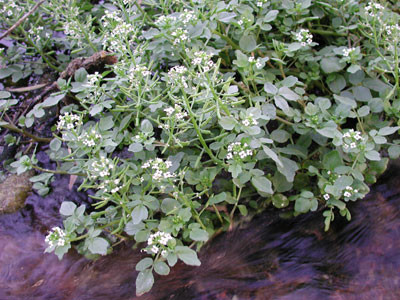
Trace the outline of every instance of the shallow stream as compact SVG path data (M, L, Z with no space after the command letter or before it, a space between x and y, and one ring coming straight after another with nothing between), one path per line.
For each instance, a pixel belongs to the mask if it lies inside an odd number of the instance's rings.
M323 232L323 220L321 214L303 215L291 220L276 219L276 214L264 213L240 228L219 236L201 250L202 267L190 267L180 264L173 268L169 276L156 278L156 283L150 294L146 294L138 299L219 299L347 299L400 299L400 169L391 169L372 190L366 198L351 206L352 222L337 219L328 233ZM61 202L67 199L78 203L86 201L86 194L68 191L68 177L57 177L50 194L43 198L33 194L28 197L26 207L14 214L0 215L0 300L46 300L110 300L135 299L135 263L141 259L141 254L127 245L119 245L112 254L95 261L89 261L71 250L60 262L54 254L44 254L44 238L50 227L62 225L58 210Z

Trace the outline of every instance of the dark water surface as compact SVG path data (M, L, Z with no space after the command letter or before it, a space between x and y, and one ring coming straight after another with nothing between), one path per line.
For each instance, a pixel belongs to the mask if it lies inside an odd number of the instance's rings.
M303 215L292 220L277 220L275 214L267 213L253 219L250 223L229 233L220 235L202 249L200 256L202 267L189 267L179 263L172 269L169 276L157 278L152 292L137 299L235 299L400 299L400 170L387 172L366 198L351 207L353 219L350 223L337 219L328 233L323 233L323 220L320 214ZM128 245L118 245L113 254L92 262L71 251L60 262L54 254L44 254L44 238L50 227L62 225L58 211L61 201L68 200L81 203L87 200L85 194L68 191L68 178L61 178L54 182L51 194L44 198L33 195L29 196L26 207L17 213L0 216L0 300L50 299L55 300L109 300L135 299L135 264L142 258L140 252L131 250Z

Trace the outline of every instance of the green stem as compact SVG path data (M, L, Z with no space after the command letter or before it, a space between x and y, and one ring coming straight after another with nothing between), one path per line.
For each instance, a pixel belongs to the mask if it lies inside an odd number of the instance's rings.
M16 132L28 137L37 142L41 142L50 143L52 139L50 138L48 138L38 137L30 133L11 124L7 123L8 124L0 124L0 127L2 127L11 131ZM3 121L0 117L0 123L5 121Z
M186 94L184 90L182 88L182 90L184 97L184 101L188 111L191 121L198 136L200 142L209 156L217 165L224 166L225 164L220 160L216 157L214 155L206 143L202 135L200 128L199 128L192 110L190 105Z
M222 39L228 43L234 50L240 50L240 47L227 36L215 30L212 30L212 33L217 35Z
M32 165L33 168L40 171L50 173L56 174L69 175L74 175L79 176L86 177L86 174L82 173L69 173L65 171L55 170L45 169L35 165Z

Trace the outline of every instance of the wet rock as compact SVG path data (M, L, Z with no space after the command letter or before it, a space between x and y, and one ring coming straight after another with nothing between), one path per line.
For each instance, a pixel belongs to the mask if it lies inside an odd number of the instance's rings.
M25 201L29 193L32 189L32 183L28 180L34 175L34 171L30 171L24 173L20 175L12 175L8 177L5 181L0 184L0 213L11 213L15 212L25 206Z

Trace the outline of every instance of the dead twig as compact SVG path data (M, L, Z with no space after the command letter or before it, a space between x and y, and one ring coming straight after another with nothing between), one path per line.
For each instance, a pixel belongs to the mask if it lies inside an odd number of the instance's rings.
M22 17L11 27L4 33L0 36L0 40L7 36L8 35L16 28L26 19L37 10L40 5L44 2L45 2L45 0L41 0L28 12Z

